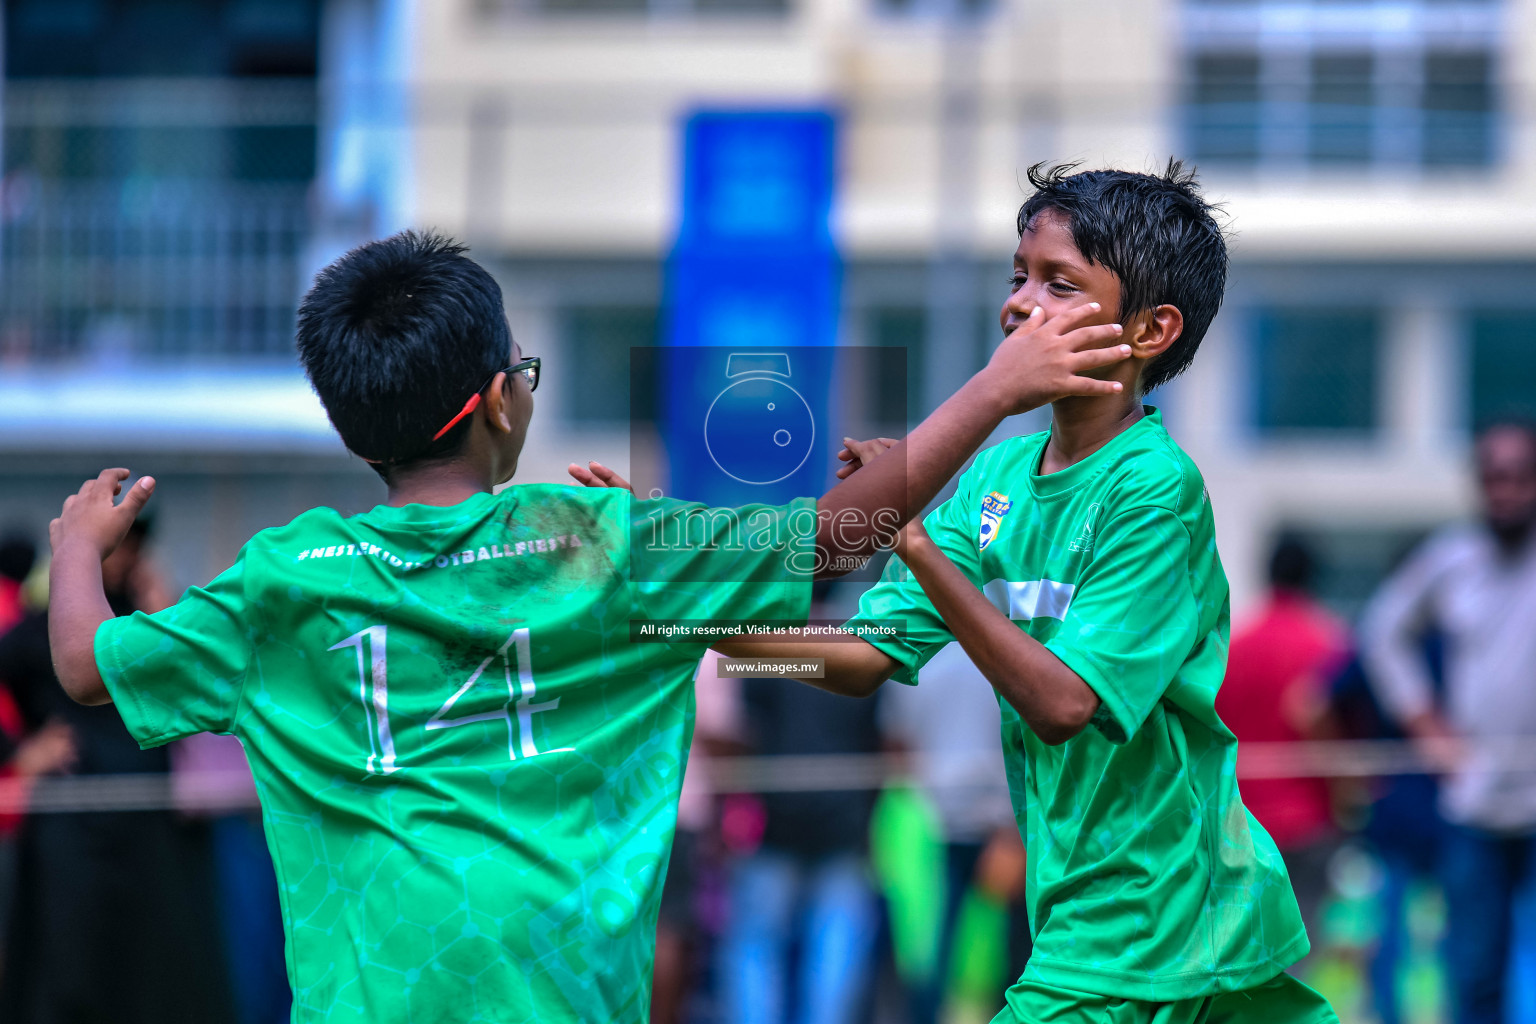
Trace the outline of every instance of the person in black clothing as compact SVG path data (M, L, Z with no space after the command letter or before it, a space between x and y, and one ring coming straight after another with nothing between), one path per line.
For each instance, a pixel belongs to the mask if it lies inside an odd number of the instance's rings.
M867 849L875 792L866 788L795 793L764 793L759 798L764 820L760 846L731 864L729 915L721 946L720 982L726 1019L741 1024L844 1024L858 1018L868 994L880 921L879 901L871 883ZM832 694L786 679L743 679L743 718L751 753L759 755L875 754L881 750L877 698L855 699ZM798 969L791 971L792 953L798 950Z
M1393 776L1372 781L1370 811L1363 834L1381 861L1383 879L1378 895L1380 934L1367 966L1372 1000L1380 1024L1400 1024L1403 1016L1398 994L1397 975L1408 950L1407 896L1414 882L1434 882L1445 824L1439 813L1438 780L1431 774ZM1333 677L1330 696L1331 710L1346 738L1372 740L1404 740L1406 735L1379 705L1358 654ZM1443 688L1443 637L1431 629L1421 639L1423 655L1438 698Z
M42 1024L202 1024L232 1019L216 924L206 832L166 811L94 811L77 813L29 814L18 836L16 895L6 926L8 962L0 992L0 1020ZM62 722L74 738L74 774L82 776L169 772L166 748L140 751L112 705L86 707L69 699L53 676L45 611L30 613L0 640L0 672L29 732ZM120 615L149 601L140 554L147 528L138 525L103 568L111 607Z

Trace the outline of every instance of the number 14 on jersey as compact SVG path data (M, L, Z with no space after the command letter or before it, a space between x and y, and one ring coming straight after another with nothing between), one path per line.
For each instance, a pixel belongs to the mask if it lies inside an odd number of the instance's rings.
M488 721L505 720L508 729L508 759L515 761L545 754L571 751L570 746L546 751L538 749L533 736L533 715L558 709L559 698L535 703L536 686L531 669L529 629L521 626L494 653L490 654L425 723L427 731L452 728ZM389 775L398 769L388 706L387 626L377 625L365 628L328 649L332 650L355 649L361 700L368 720L369 753L365 766L368 774ZM498 674L506 684L506 699L491 710L452 715L456 705L482 680L494 663L501 672L492 671L491 685Z

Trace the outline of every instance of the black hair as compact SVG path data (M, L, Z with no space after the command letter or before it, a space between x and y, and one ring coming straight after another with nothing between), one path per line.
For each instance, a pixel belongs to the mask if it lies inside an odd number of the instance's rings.
M1021 237L1041 212L1055 209L1068 220L1074 243L1084 257L1116 274L1121 288L1119 322L1167 303L1179 308L1184 320L1182 334L1145 369L1140 385L1148 392L1179 375L1189 366L1223 299L1228 267L1226 239L1214 216L1217 208L1203 199L1194 170L1172 159L1162 175L1113 170L1075 172L1076 164L1031 166L1027 180L1035 190L1018 211L1017 227Z
M1269 562L1269 584L1276 589L1305 592L1310 589L1315 575L1316 565L1311 548L1302 540L1293 534L1282 534L1275 543Z
M36 546L30 536L19 530L10 530L0 540L0 577L19 583L24 582L35 564Z
M407 231L354 248L321 271L298 309L297 353L313 386L345 445L383 473L391 465L453 457L461 448L471 425L468 417L435 442L432 436L458 413L471 396L508 363L511 343L500 287L485 269L466 256L466 247L438 234Z

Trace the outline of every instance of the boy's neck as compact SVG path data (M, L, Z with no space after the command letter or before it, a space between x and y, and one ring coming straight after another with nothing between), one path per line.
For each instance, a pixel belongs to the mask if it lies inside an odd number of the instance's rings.
M1132 392L1113 396L1065 398L1053 403L1053 418L1050 437L1042 457L1039 472L1043 475L1063 470L1089 456L1144 417L1145 413L1139 397Z
M388 489L386 504L393 507L417 504L446 507L459 504L479 494L492 492L494 488L489 474L482 468L462 459L452 460L393 470L386 481Z

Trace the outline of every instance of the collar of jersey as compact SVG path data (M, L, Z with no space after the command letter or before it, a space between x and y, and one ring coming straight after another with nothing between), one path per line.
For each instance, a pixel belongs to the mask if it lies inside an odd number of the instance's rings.
M1038 498L1050 498L1072 491L1088 482L1114 461L1115 454L1133 439L1148 429L1161 429L1161 413L1156 407L1144 406L1144 417L1118 434L1102 447L1077 463L1051 474L1041 475L1037 470L1050 436L1049 431L1041 433L1038 449L1030 454L1027 481L1032 494Z
M445 506L413 503L402 506L392 506L381 504L359 516L373 524L406 522L421 526L457 523L474 514L479 507L495 500L496 496L493 492L484 492L474 495L455 505Z

